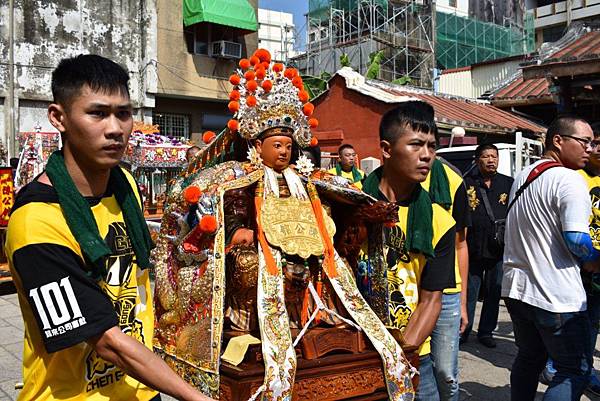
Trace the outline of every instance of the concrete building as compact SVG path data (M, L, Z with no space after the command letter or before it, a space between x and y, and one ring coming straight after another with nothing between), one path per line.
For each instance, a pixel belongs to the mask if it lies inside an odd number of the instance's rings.
M188 137L200 145L202 133L207 130L221 131L231 116L227 109L228 95L231 89L228 78L237 66L239 59L252 54L257 48L258 41L256 12L258 0L196 1L185 1L157 0L158 26L158 55L156 63L157 82L156 106L153 112L153 122L160 125L161 132L168 135Z
M469 0L436 0L436 11L451 14L455 14L462 17L469 17Z
M296 54L294 50L295 40L295 27L293 21L293 14L264 9L258 9L258 22L259 26L258 35L258 47L266 49L272 54L273 59L278 61L287 62L288 58L294 57Z
M572 22L576 21L589 22L600 21L600 0L568 0L564 1L556 0L526 0L526 8L533 11L535 19L536 46L540 47L542 43L555 42L563 36Z
M514 77L520 69L520 65L524 60L524 56L513 56L511 57L478 63L469 66L445 70L444 69L438 79L437 91L441 93L476 99L484 96Z
M81 54L93 53L107 57L119 63L130 72L130 92L137 119L150 121L156 88L156 76L152 67L152 60L156 58L156 0L143 0L134 2L123 0L92 1L86 0L0 0L0 80L0 140L7 148L9 158L18 155L17 133L37 130L54 131L46 116L47 107L52 99L50 87L51 73L61 59Z

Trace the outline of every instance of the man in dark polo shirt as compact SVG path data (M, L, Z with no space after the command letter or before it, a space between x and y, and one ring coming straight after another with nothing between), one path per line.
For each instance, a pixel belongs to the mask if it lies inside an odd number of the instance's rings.
M498 164L498 148L492 144L482 144L476 150L475 160L477 167L471 175L465 178L469 206L471 210L472 225L468 232L467 239L470 263L468 285L468 325L461 338L461 342L467 341L473 322L476 305L481 289L484 293L484 299L479 324L477 336L480 343L487 347L492 348L496 346L492 333L497 324L498 318L502 276L502 268L503 246L495 240L494 220L500 220L506 218L510 190L514 179L497 172Z

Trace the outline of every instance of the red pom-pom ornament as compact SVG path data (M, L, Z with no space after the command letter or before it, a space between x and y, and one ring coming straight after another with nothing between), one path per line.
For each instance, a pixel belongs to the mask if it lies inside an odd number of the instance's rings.
M228 121L227 126L230 131L235 132L239 129L239 124L237 120L233 119L232 119Z
M230 76L229 81L232 85L239 85L241 80L241 79L238 75L234 74Z
M251 92L255 92L258 87L258 83L254 80L251 80L246 82L246 89Z
M213 141L216 137L216 134L212 131L207 131L203 134L202 138L203 142L207 144L208 144Z
M197 204L202 193L200 189L196 186L189 186L184 190L183 194L185 201L189 204Z
M266 80L262 82L262 87L265 92L269 92L272 90L273 86L273 85L272 81L268 80Z
M310 103L306 103L303 107L303 111L304 115L309 116L311 116L314 110L314 105Z
M289 79L291 80L295 77L297 76L297 70L294 68L287 68L284 72L284 76Z
M262 69L257 69L255 75L256 79L261 80L262 80L266 77L266 73L265 69L261 68Z
M247 70L251 65L249 60L244 58L240 60L239 65L242 70Z
M260 64L260 59L258 57L254 56L252 56L249 61L252 66L257 66L255 65Z
M239 111L239 106L240 108L239 102L235 101L230 101L228 105L228 109L233 113Z
M253 96L248 96L246 100L246 103L248 107L255 107L257 103L257 99Z
M292 85L301 90L303 89L303 82L301 77L299 76L295 76L292 80Z
M258 57L260 61L261 62L265 62L270 63L271 61L271 55L269 51L261 48L262 49L257 49L254 54L254 56Z
M229 99L232 101L238 101L240 98L240 92L236 90L232 90L229 95Z
M298 96L301 102L305 103L308 102L309 98L309 95L307 91L301 90L298 94Z
M215 232L217 229L217 221L215 217L211 215L204 215L200 220L199 225L200 229L202 232L211 234Z

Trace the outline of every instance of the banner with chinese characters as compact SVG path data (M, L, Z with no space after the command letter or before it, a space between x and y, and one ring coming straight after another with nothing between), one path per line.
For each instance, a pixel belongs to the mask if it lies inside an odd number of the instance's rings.
M0 227L6 227L8 224L10 211L13 205L14 200L13 179L12 169L9 167L0 167Z

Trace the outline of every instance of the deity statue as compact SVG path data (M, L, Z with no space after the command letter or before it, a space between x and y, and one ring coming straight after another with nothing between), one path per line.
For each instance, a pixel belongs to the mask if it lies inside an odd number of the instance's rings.
M310 129L319 123L311 116L313 108L296 70L271 61L268 51L259 49L250 60L242 60L238 71L229 79L234 86L229 107L234 114L226 129L195 157L184 174L176 180L168 197L155 254L156 268L155 306L156 310L155 348L182 377L212 397L219 396L219 370L223 342L234 336L251 334L260 339L265 371L263 386L255 393L263 400L291 400L297 363L295 347L304 334L314 328L352 327L363 332L381 357L390 400L412 400L414 396L411 380L412 371L399 345L358 291L355 277L361 245L366 238L365 224L381 224L397 217L397 208L378 202L341 178L315 169L306 157L300 157L295 165L290 165L292 154L298 148L316 144ZM246 150L248 162L242 159Z

